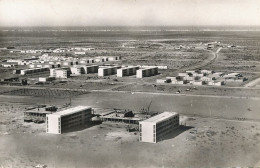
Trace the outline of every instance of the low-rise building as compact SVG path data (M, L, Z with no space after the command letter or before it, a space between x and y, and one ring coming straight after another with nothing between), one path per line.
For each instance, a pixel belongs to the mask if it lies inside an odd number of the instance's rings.
M45 122L46 120L46 116L47 114L51 114L57 111L57 107L53 106L49 106L43 105L45 106L32 107L34 108L28 109L28 110L24 112L24 121L27 122Z
M72 128L86 124L91 122L92 114L92 108L87 106L76 106L78 107L74 107L64 110L52 114L48 114L46 117L46 133L59 134L60 134Z
M212 81L212 78L210 77L203 76L205 77L201 77L200 80L203 81L207 82Z
M140 130L139 141L141 142L145 142L156 143L159 141L164 139L164 137L172 131L179 126L179 114L175 112L164 112L155 116L143 121L139 122L139 132Z
M39 77L39 82L46 82L55 80L55 77Z
M137 70L136 75L137 78L141 78L146 77L153 76L158 74L158 68L156 67L151 67L153 68L149 68L141 69Z
M143 118L137 117L135 117L135 113L134 115L133 111L129 110L114 110L116 111L111 111L100 116L101 120L104 122L120 123L131 124L137 124L138 126L138 124L142 119L143 121Z
M184 81L181 81L177 80L175 81L171 81L172 84L184 84Z
M158 79L157 78L156 83L171 83L171 79Z
M224 85L224 81L209 81L208 84L210 86L220 86Z

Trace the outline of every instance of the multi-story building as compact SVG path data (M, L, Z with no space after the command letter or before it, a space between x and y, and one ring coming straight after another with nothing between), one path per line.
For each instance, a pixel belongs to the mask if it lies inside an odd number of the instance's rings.
M23 75L37 73L47 71L49 71L49 68L33 68L31 69L24 69L20 70L20 74Z
M57 68L55 69L50 69L50 75L51 77L60 78L68 78L70 76L71 72L70 68Z
M117 69L117 77L129 76L137 74L136 73L136 71L140 68L136 66L132 66L134 67L124 67L120 69Z
M143 121L139 122L139 132L140 130L139 141L142 142L146 142L155 143L163 139L166 135L179 126L179 114L175 112L164 112L155 116Z
M136 77L139 78L147 77L157 75L158 73L158 67L152 67L150 68L140 69L136 71Z
M46 132L49 133L56 134L60 134L72 128L86 124L90 122L92 117L92 108L87 106L79 106L71 108L62 111L51 114L48 114L46 117Z
M97 65L90 65L88 66L83 66L84 72L85 74L94 73L98 73L98 70L99 66Z
M120 68L116 66L114 67L99 67L98 72L98 76L106 76L113 75L117 73L117 69Z
M80 66L73 66L75 67L70 67L71 73L75 75L80 75L84 72L84 68Z

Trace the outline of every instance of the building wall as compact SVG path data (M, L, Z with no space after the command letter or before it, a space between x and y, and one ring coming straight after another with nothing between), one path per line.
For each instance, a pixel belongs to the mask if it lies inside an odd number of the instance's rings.
M140 134L139 137L139 141L142 142L147 142L156 143L156 140L154 138L154 134L153 130L154 132L155 123L144 123L140 122L139 127Z
M142 69L140 69L136 71L136 77L139 78L147 77L157 75L158 73L158 68L156 67L152 68Z
M68 77L67 74L67 70L56 70L56 76L54 77L59 78L67 78Z
M139 140L140 142L144 142L155 143L165 138L166 135L179 126L179 114L175 114L175 115L168 117L168 118L158 122L149 122L143 121L139 123L139 132L140 130Z
M72 74L79 75L83 74L82 73L82 71L81 67L71 67L70 69Z
M138 67L126 67L128 68L117 69L117 77L129 76L137 74L136 73L136 69L137 71Z
M91 120L92 114L92 110L93 109L89 108L71 114L62 116L56 115L47 115L46 118L46 126L47 124L46 131L47 133L60 134L67 130L71 128L85 124L89 121Z
M117 73L117 67L109 67L105 68L99 68L98 71L98 76L106 76L113 75Z
M47 115L46 118L46 133L59 134L61 134L60 120L60 116L52 115Z

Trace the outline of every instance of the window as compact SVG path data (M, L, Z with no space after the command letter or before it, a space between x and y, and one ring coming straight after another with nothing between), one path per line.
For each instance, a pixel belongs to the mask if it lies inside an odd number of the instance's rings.
M139 127L139 131L142 132L142 124L140 124Z

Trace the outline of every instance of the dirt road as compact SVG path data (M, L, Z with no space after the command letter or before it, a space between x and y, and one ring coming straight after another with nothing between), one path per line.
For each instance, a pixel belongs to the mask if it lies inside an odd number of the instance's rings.
M246 84L244 87L253 87L259 83L260 85L260 78L258 78Z

